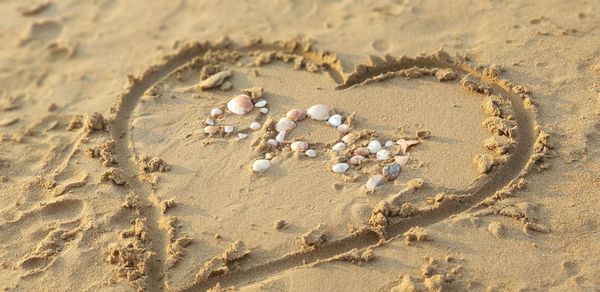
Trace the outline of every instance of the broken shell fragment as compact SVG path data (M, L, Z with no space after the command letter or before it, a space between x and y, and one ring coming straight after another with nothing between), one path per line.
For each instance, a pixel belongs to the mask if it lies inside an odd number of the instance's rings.
M238 139L240 140L244 139L248 137L248 134L244 133L238 133Z
M409 154L402 156L395 156L395 162L399 164L401 166L406 166L408 164L409 160Z
M303 152L307 150L309 146L307 142L305 141L296 141L292 143L291 143L290 147L292 151L301 152Z
M275 147L278 146L279 143L274 139L268 139L267 141L267 145L268 144Z
M385 178L381 175L375 175L371 177L370 177L367 182L365 186L365 187L367 190L368 191L374 191L377 187L383 183L384 179Z
M409 140L401 139L397 141L397 144L400 145L401 149L403 154L406 154L406 151L412 146L413 146L420 143L419 142L418 140Z
M371 153L370 152L367 148L361 147L360 148L356 148L353 152L354 155L358 155L366 157L367 156Z
M329 112L330 110L328 106L320 104L318 104L310 107L307 111L307 115L311 118L315 120L323 121L327 120L330 116Z
M233 113L240 115L242 115L251 112L254 107L254 106L249 96L244 94L242 94L237 96L230 100L227 104L227 109Z
M349 164L345 163L337 163L333 165L332 168L331 168L334 173L342 173L346 172L349 168Z
M287 131L282 131L280 132L276 135L275 140L279 142L280 143L284 142L285 138L287 134Z
M391 181L395 180L400 174L401 170L401 166L397 163L392 163L390 164L385 166L382 170L383 175L386 180Z
M262 172L268 169L271 165L271 164L270 160L264 159L256 159L252 164L252 171L255 172Z
M297 124L293 121L287 118L282 118L276 123L275 128L277 132L288 131L293 129L296 128Z
M297 122L304 120L306 117L306 112L302 111L304 110L296 109L290 109L286 114L286 118L287 118L292 121Z

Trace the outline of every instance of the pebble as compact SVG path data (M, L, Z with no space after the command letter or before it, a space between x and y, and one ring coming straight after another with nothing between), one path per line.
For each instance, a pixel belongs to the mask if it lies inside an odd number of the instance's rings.
M224 132L227 134L229 134L233 132L234 131L234 127L230 125L227 125L223 127Z
M289 119L284 117L285 118L282 118L276 123L275 128L277 132L288 131L293 129L296 128L297 124L293 121Z
M291 143L290 147L292 151L301 152L303 152L307 150L309 146L307 142L305 141L296 141L292 143Z
M261 99L257 101L254 105L254 106L258 108L262 108L266 106L267 105L267 101L263 99Z
M376 158L381 161L384 161L388 159L390 154L390 151L385 149L382 149L378 151L376 155Z
M271 165L271 164L270 160L264 159L256 159L252 164L252 168L253 172L262 172L268 169Z
M387 148L389 148L393 147L394 143L393 141L389 140L390 141L386 141L384 146Z
M343 142L339 142L337 143L332 146L332 150L337 151L341 151L345 149L346 148L346 144Z
M361 147L360 148L356 148L353 152L354 155L358 155L366 157L367 156L371 153L370 152L367 148Z
M349 163L354 165L358 165L367 158L364 157L364 156L359 155L355 155L349 159Z
M241 140L244 139L248 137L248 134L244 133L238 133L238 137L240 141Z
M254 108L252 101L249 96L243 94L237 96L233 98L227 103L227 107L229 111L236 114L241 115L248 113Z
M302 110L298 109L291 109L286 113L286 117L291 120L297 122L304 120L306 117L306 112Z
M317 151L313 149L310 149L305 152L305 153L308 157L313 158L317 156Z
M260 123L256 122L252 122L249 127L250 127L250 129L254 130L258 130L262 127Z
M269 139L268 141L267 139L267 144L271 145L276 147L276 145L277 147L279 143L274 139Z
M330 116L329 112L330 110L328 106L320 104L318 104L310 107L307 111L307 115L311 118L315 120L323 121L327 120Z
M280 132L276 135L275 140L279 142L280 143L284 142L285 138L287 134L287 131L282 131Z
M336 128L339 133L344 135L348 133L352 129L350 129L349 125L345 124L340 124L342 125L337 126L337 128Z
M391 181L395 180L400 174L401 170L401 166L397 163L392 163L390 164L385 166L382 170L383 175L386 180Z
M206 119L205 122L206 125L213 126L215 125L215 121L211 118L210 117Z
M380 142L376 140L373 140L369 142L367 148L368 149L370 153L377 153L382 147Z
M262 114L266 114L270 111L269 110L268 108L260 108L260 110L259 110Z
M383 183L384 179L385 178L381 175L377 174L369 178L365 186L365 188L369 191L374 191L377 187Z
M223 110L219 108L214 108L210 111L210 114L213 118L217 118L223 115Z
M327 121L331 126L336 128L342 124L343 117L342 116L338 114L335 114L330 117L329 118Z
M349 168L349 164L345 163L337 163L333 165L332 168L331 168L334 173L342 173L346 172Z

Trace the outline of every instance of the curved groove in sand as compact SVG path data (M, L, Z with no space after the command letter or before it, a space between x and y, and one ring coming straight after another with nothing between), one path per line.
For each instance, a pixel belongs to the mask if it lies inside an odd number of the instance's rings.
M158 258L151 266L148 275L150 288L165 288L165 269L162 263L165 261L166 237L158 225L159 212L158 203L151 200L151 187L141 181L136 177L137 169L132 157L129 132L131 115L139 100L146 90L178 68L204 52L215 47L205 43L186 46L177 53L165 59L162 64L157 65L144 72L140 78L132 81L128 89L119 97L115 122L110 132L116 142L116 158L123 171L128 174L128 186L142 198L145 202L142 212L148 218L152 248ZM519 96L508 91L495 82L488 84L494 92L501 92L502 96L510 100L517 128L517 142L515 148L507 162L483 179L478 179L456 192L466 194L460 201L447 202L438 207L392 223L385 230L386 239L396 237L415 225L426 226L436 223L454 214L465 211L482 200L505 187L525 173L527 163L533 152L533 146L535 139L534 115L525 108ZM242 285L288 270L324 260L356 248L361 249L378 244L381 239L381 234L371 229L365 228L353 234L330 242L317 248L294 252L269 262L243 269L233 270L221 276L214 276L201 283L191 283L181 289L184 291L194 291L205 290L219 283L223 286ZM309 52L300 54L320 65L324 65L331 77L338 85L337 89L343 90L359 84L381 74L415 67L438 68L450 68L462 75L470 73L481 78L479 71L465 64L456 62L451 59L419 57L414 59L403 57L395 63L366 67L356 73L346 75L341 68L339 61L330 55L317 54ZM273 46L261 45L230 49L240 51L273 49Z

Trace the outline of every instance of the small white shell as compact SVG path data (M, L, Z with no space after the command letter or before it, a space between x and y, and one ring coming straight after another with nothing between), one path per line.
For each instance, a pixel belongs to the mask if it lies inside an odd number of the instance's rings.
M229 134L233 132L234 131L234 127L230 125L225 125L223 128L224 132L227 134Z
M343 142L339 142L337 143L332 146L332 150L337 151L341 151L345 149L346 148L346 144Z
M384 161L388 159L390 154L390 151L385 149L382 149L378 151L376 155L377 159L381 161Z
M384 180L384 177L381 175L375 175L371 177L370 177L367 182L365 186L365 187L367 190L368 191L373 191L380 185L381 185Z
M386 141L384 146L387 148L389 148L393 147L394 143L393 141L389 140L387 141Z
M244 139L248 137L248 134L244 133L238 133L238 139L240 140Z
M212 118L208 117L207 119L206 117L205 123L206 125L213 126L215 125L215 121Z
M342 116L338 114L334 114L327 120L329 124L330 125L336 128L342 124L343 117Z
M282 118L276 123L275 128L277 132L288 131L293 129L296 128L297 124L293 121L289 119L284 117L285 118Z
M282 131L280 132L276 135L275 140L279 142L280 143L284 142L285 138L287 134L287 132L286 131Z
M311 118L315 120L323 121L327 120L330 116L329 111L330 110L328 106L322 104L318 104L310 107L307 111L307 115Z
M256 159L252 164L252 171L255 172L262 172L266 170L271 166L271 162L269 160L265 159Z
M306 141L296 141L292 143L291 143L290 147L292 151L301 152L303 152L307 150L309 145L308 144Z
M337 163L333 165L332 168L331 168L334 173L342 173L346 172L349 168L349 164L345 163Z
M240 115L242 115L251 112L254 107L254 106L249 96L243 94L235 97L230 100L227 104L227 109L233 113Z
M348 134L346 133L350 132L350 128L349 125L345 124L342 124L336 127L337 131L341 134Z
M369 142L367 148L368 149L370 153L377 153L382 147L380 142L376 140L373 140Z
M279 143L274 139L269 139L267 142L268 144L274 146L278 146Z
M219 128L215 126L207 126L204 128L204 132L210 135L216 134L219 130Z
M367 158L364 157L364 156L359 155L355 155L349 159L349 163L354 165L358 165Z
M254 130L258 130L262 127L260 123L256 122L252 122L249 127L250 127L250 129Z
M395 156L395 162L399 164L400 166L404 166L408 164L409 160L409 154L402 156Z
M306 150L305 155L311 158L313 158L317 156L317 151L313 149L308 149L310 150Z
M210 114L213 118L217 118L223 115L223 110L222 110L219 108L214 108L212 109L211 110Z
M253 105L258 108L262 108L266 106L267 105L267 101L263 99L259 100Z
M260 110L259 110L262 114L266 114L270 111L269 110L268 108L260 108Z

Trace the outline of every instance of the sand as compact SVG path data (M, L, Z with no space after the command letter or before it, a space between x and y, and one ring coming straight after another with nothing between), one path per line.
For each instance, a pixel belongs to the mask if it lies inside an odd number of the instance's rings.
M518 290L595 291L600 287L599 202L600 176L600 62L597 8L592 2L454 2L441 4L435 1L380 3L331 2L299 3L249 2L231 3L172 1L99 1L15 1L0 3L4 27L0 36L0 227L0 287L9 291L47 290L194 291L232 289L250 291L511 291ZM344 117L352 132L347 137L322 121L305 119L276 146L268 144L277 134L274 124L292 108L305 109L322 103ZM371 157L342 174L331 172L333 164L346 162L372 139L396 142L386 162ZM241 93L266 102L265 110L236 115L226 110L227 101ZM405 153L409 156L397 179L383 182L372 191L364 188L368 180ZM317 154L315 158L290 150L293 141L305 141ZM252 161L268 158L271 167L257 174L251 170ZM225 110L207 129L207 121L213 108ZM332 145L346 140L346 149L334 152ZM260 122L261 129L250 130L251 122ZM234 127L234 133L224 133L225 125ZM418 144L403 149L405 141Z

